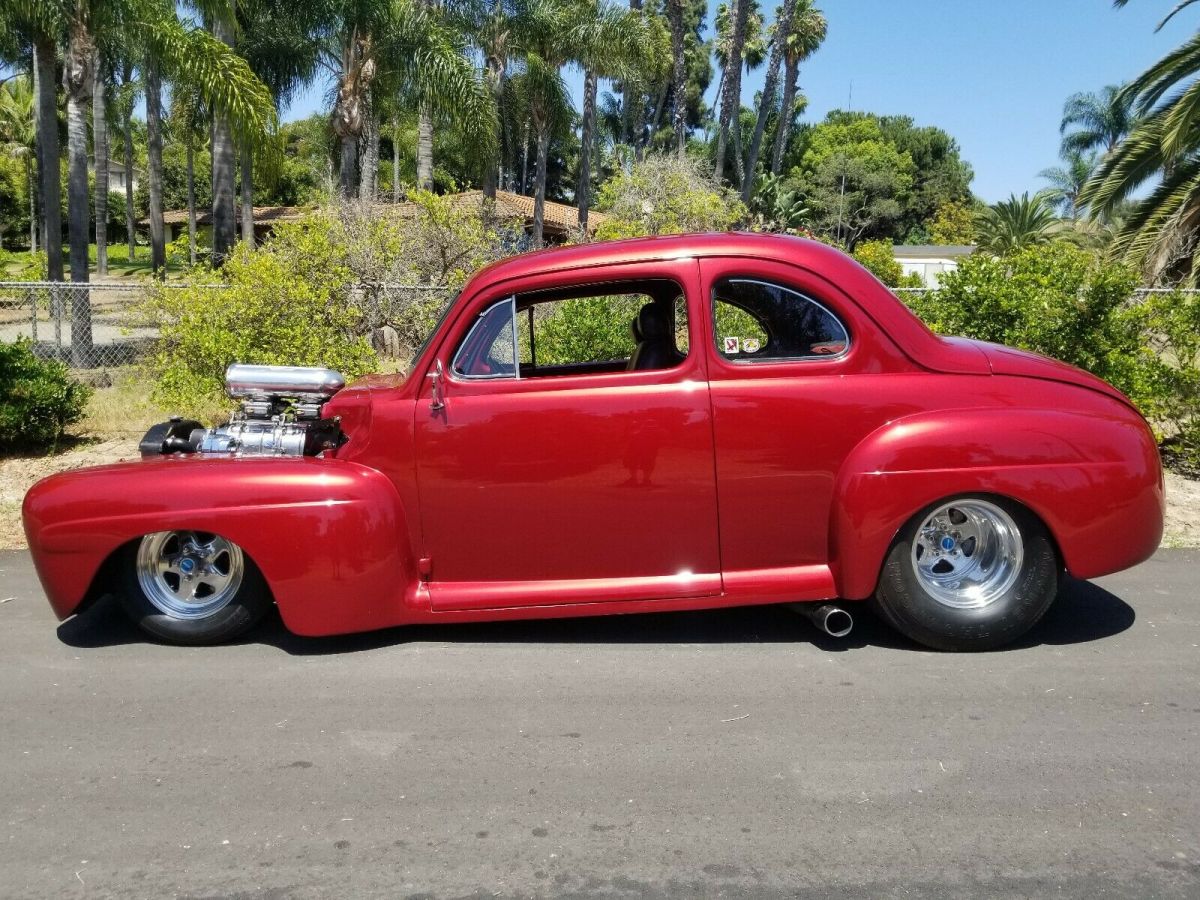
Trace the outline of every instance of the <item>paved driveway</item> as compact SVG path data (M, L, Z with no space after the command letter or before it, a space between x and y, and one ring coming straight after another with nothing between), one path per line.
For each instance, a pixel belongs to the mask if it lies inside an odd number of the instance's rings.
M0 617L0 895L16 897L460 897L1056 897L1200 897L1200 553L1169 550L1133 572L1087 584L1071 583L1045 622L1018 648L983 655L947 655L918 651L863 615L850 640L823 639L800 617L778 608L502 625L423 628L324 641L293 638L272 622L251 643L185 650L148 644L107 605L57 626L21 553L0 554Z

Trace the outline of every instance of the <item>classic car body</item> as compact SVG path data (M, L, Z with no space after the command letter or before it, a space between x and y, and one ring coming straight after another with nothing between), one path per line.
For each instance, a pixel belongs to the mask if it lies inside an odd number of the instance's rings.
M240 548L260 572L287 628L302 635L328 635L420 622L584 615L871 597L904 525L949 497L987 498L1044 526L1057 570L1086 579L1134 565L1155 551L1162 531L1163 483L1155 442L1144 420L1119 391L1073 367L1007 348L935 336L868 272L837 250L786 236L723 234L641 239L538 252L495 263L469 280L406 376L370 377L333 393L319 412L342 436L302 455L184 451L50 477L28 492L23 514L31 551L54 612L64 618L112 587L127 554L147 534L167 532L215 534ZM646 301L633 330L638 342L629 361L538 365L536 304L591 297L602 291ZM758 320L764 331L754 338L722 334L715 304L724 297ZM809 324L805 346L784 335L799 305ZM675 339L650 340L672 302L677 310ZM943 518L939 541L968 541ZM495 346L511 333L512 359L497 360Z

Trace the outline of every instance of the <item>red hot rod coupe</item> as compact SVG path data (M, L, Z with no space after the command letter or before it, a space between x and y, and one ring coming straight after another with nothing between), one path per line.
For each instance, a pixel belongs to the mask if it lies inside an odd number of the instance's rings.
M192 644L229 639L247 630L274 602L287 628L302 635L328 635L417 623L629 613L804 601L830 631L848 629L845 608L815 601L870 599L886 621L921 644L954 651L997 647L1028 631L1052 603L1062 573L1090 579L1146 560L1161 540L1164 498L1160 461L1148 424L1118 390L1079 369L1007 347L935 336L866 270L835 249L786 236L719 234L631 240L532 253L490 265L465 286L414 359L409 376L370 377L350 385L328 370L233 365L226 380L241 409L215 430L179 418L152 428L142 443L143 460L55 475L30 490L22 514L33 558L54 612L65 619L97 596L112 592L143 629L162 639Z

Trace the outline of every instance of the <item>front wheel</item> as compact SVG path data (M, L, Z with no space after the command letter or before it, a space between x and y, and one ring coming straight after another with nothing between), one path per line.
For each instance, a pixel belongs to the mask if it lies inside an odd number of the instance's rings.
M952 651L987 650L1010 643L1033 627L1049 608L1057 593L1061 570L1051 537L1042 522L1023 506L997 497L965 496L934 504L913 517L898 534L885 563L874 599L876 610L899 631L918 642L935 649Z
M119 598L125 611L140 628L159 639L178 644L209 644L234 639L255 625L271 606L271 596L261 573L238 545L216 534L194 531L168 531L146 535L128 551L120 566Z

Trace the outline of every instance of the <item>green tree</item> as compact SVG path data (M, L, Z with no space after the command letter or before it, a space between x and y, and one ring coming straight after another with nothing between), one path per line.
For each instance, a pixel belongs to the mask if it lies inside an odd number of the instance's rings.
M1050 243L1061 231L1061 224L1044 196L1040 194L1031 197L1027 192L1018 197L1014 195L989 207L980 214L976 222L978 246L998 256L1002 256L1026 250L1039 245Z
M1140 269L1150 283L1180 279L1193 285L1200 273L1200 122L1200 30L1120 90L1114 97L1114 103L1127 103L1136 117L1127 135L1104 156L1080 194L1079 201L1093 219L1104 221L1127 200L1136 198L1131 210L1117 229L1110 250L1114 257ZM1185 0L1173 9L1168 19L1192 4ZM1148 193L1138 198L1143 186L1151 186ZM1124 7L1126 0L1116 0L1116 5Z
M733 191L723 186L715 186L705 171L704 162L689 156L680 157L674 154L648 154L643 162L634 164L628 173L621 172L602 186L597 197L599 208L606 212L607 219L596 232L600 240L638 236L728 230L746 217L746 210Z
M1060 128L1062 136L1062 156L1068 158L1077 155L1084 156L1093 151L1104 153L1111 151L1129 134L1135 123L1131 96L1119 86L1109 84L1099 92L1081 92L1071 95L1064 104Z
M788 147L795 118L804 105L797 102L799 71L801 63L815 53L827 36L827 21L823 13L813 5L812 0L786 0L796 5L791 20L790 28L786 34L783 53L785 70L779 120L776 132L770 172L774 175L781 174L784 155Z
M0 148L8 157L18 160L23 167L27 197L29 222L29 242L31 251L37 252L37 220L36 191L33 169L36 139L34 123L34 97L29 77L20 76L9 80L0 87Z
M1064 155L1064 165L1045 169L1039 173L1039 177L1048 181L1051 186L1043 193L1047 200L1064 218L1073 219L1077 217L1079 200L1080 195L1097 164L1098 154L1093 152L1087 154L1071 151Z
M862 239L890 236L903 212L903 204L914 183L915 166L908 152L899 152L886 137L877 118L867 115L834 113L808 133L806 148L797 171L797 183L811 212L811 222L815 231L833 241L851 249Z
M924 243L929 239L924 227L942 204L952 201L965 201L971 199L970 186L974 174L970 165L962 159L957 141L942 129L932 126L916 126L912 118L905 116L883 116L878 119L883 136L900 152L908 155L914 161L913 184L903 203L901 216L894 225L896 240L905 243Z
M931 243L944 246L973 244L976 239L975 223L976 213L968 201L951 201L943 202L938 208L928 226Z

